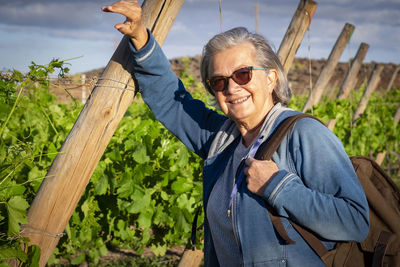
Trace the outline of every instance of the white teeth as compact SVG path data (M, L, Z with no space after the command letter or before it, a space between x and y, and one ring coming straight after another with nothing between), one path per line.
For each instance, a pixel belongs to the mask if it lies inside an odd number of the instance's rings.
M245 101L250 97L248 96L232 101L229 101L233 104L235 104L240 103Z

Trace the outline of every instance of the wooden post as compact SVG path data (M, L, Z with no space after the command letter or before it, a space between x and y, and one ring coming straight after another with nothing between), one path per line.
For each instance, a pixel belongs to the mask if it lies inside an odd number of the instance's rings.
M346 23L332 50L326 63L318 78L310 95L308 99L303 108L303 112L309 109L314 105L317 104L322 96L324 90L329 81L340 58L354 30L354 26L348 23Z
M200 266L203 256L203 251L201 250L185 250L185 251L178 265L178 267L193 267Z
M368 50L369 46L369 45L365 43L361 43L354 60L352 62L350 68L346 74L346 75L342 83L337 96L337 99L345 99L349 94L351 90L353 90L355 85L357 81L357 76L362 65L362 63ZM327 127L332 131L333 131L336 123L336 119L332 119L327 122Z
M379 153L378 154L375 161L380 165L381 165L385 157L387 152L385 151ZM400 119L400 104L394 116L394 124L396 128L398 124Z
M386 89L386 91L387 93L390 89L391 91L392 86L397 75L400 69L400 65L398 65L393 73L391 78Z
M394 122L397 127L398 122L399 124L400 116L400 106L399 106L395 114L394 118Z
M317 3L312 0L300 0L299 4L285 34L278 51L278 55L280 59L286 73L288 73L294 59L296 53L300 45L305 33L311 22L313 16L317 7Z
M345 99L353 89L357 81L357 76L362 65L362 63L364 59L369 48L369 45L365 43L361 43L358 50L354 60L352 62L350 68L346 74L346 75L342 83L337 96L337 99Z
M329 86L329 93L327 94L328 98L328 99L333 100L335 98L336 88L338 88L339 82L338 78L337 80L336 78L332 85Z
M30 238L30 243L38 245L41 249L40 266L44 266L59 241L60 235L64 230L95 168L118 125L134 97L134 83L132 79L132 66L128 43L129 39L125 36L115 52L82 110L77 120L53 162L28 212L28 224L23 226L22 235ZM152 31L159 43L163 42L178 12L183 4L183 0L146 0L143 5L143 22Z
M331 130L332 132L334 129L335 125L337 121L336 119L333 119L329 120L326 124L327 128Z
M365 110L367 106L370 97L372 93L376 88L380 80L380 75L383 69L383 65L379 64L376 64L373 72L367 86L360 101L359 105L356 110L353 116L353 124L354 124L356 120L360 117Z

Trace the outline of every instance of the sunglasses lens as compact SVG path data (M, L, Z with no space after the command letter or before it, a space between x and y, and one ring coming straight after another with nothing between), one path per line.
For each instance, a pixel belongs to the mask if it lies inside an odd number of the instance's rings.
M210 80L210 87L215 91L223 91L225 89L225 85L226 79L222 77L215 77Z
M237 70L232 74L232 78L236 83L240 85L244 85L248 83L251 79L251 70L248 68L242 68L238 70Z

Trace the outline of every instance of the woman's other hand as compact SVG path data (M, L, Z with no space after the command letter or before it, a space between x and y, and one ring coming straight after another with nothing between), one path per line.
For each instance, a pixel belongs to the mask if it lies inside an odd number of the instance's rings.
M275 173L279 171L277 165L271 160L257 160L253 158L249 158L245 160L246 167L244 170L246 177L247 187L251 192L260 196L263 196L266 187L268 182Z
M111 5L101 7L102 11L107 12L118 13L124 15L126 18L125 22L117 24L114 27L123 34L128 35L131 39L136 49L138 50L145 46L148 40L148 34L146 28L143 24L141 18L142 14L142 10L137 0L131 1L119 1Z

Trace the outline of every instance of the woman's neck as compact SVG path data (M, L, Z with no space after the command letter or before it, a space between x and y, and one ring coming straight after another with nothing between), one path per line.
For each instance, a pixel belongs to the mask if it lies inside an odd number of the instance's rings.
M265 120L265 116L257 125L253 127L249 127L246 125L242 124L238 125L238 128L240 132L242 137L243 145L246 147L250 146L255 139L258 135Z
M243 145L247 147L252 144L252 143L258 135L263 125L266 118L272 109L273 109L274 105L272 102L270 105L268 105L265 112L261 112L257 119L249 120L236 121L236 126L237 124L238 129L241 134L243 142Z

